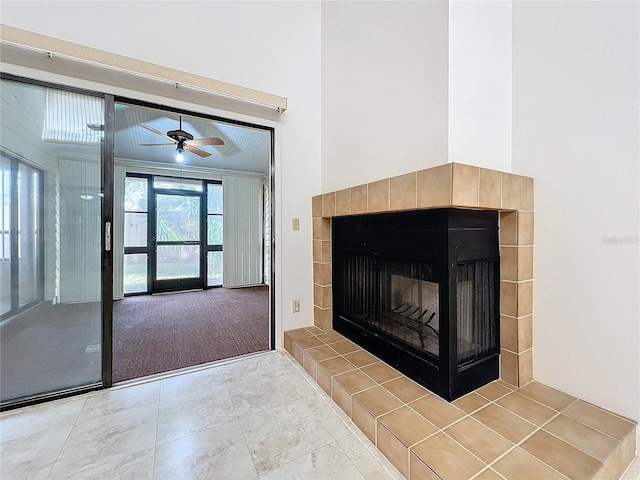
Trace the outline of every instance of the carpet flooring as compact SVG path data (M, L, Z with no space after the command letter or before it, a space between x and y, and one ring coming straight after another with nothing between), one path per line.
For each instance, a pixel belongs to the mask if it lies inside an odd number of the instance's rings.
M217 288L200 291L148 296L127 297L114 302L113 325L113 382L118 382L269 349L269 288L265 286L233 289Z

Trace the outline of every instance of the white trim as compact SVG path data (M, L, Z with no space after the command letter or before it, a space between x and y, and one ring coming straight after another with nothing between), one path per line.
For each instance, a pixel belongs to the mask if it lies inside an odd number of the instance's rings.
M115 158L114 165L122 165L127 167L127 172L144 173L163 175L177 176L177 172L185 175L181 176L188 176L192 175L197 178L212 180L221 180L223 175L229 175L241 177L260 178L266 178L268 174L255 173L194 166L182 166L178 164L171 164L120 158Z
M0 24L0 40L4 43L14 45L22 50L28 49L37 51L50 61L57 62L59 55L75 62L86 63L98 66L104 69L115 70L132 75L170 83L174 88L178 89L183 86L199 89L214 95L223 96L276 108L279 113L287 109L287 102L286 98L182 71L98 49L6 25Z

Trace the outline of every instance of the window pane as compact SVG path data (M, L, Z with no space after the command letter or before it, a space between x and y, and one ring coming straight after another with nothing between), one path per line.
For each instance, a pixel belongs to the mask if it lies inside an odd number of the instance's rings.
M125 201L124 205L125 211L145 212L148 211L148 187L147 178L127 177L125 187Z
M223 217L220 215L208 215L208 229L207 236L209 245L219 245L223 244Z
M207 190L207 214L223 214L223 194L222 185L216 184L209 184Z
M124 256L124 294L147 292L147 254L128 254Z
M200 198L191 196L169 195L156 194L157 210L157 237L158 241L200 241Z
M196 245L159 245L157 248L157 280L165 280L183 278L196 278L200 277L200 246Z
M20 164L18 174L18 238L19 256L18 260L19 280L19 308L38 300L38 267L37 231L38 225L37 218L38 204L32 204L38 199L37 190L37 177L33 176L34 170L24 164Z
M203 192L202 180L183 179L167 177L163 177L155 176L153 180L153 187L156 189L166 189L183 190Z
M124 247L147 247L147 213L125 213L124 242Z
M218 286L222 285L223 261L223 252L217 251L213 252L207 252L207 286Z
M0 189L2 205L2 209L0 212L0 228L3 232L0 238L1 242L0 247L0 314L3 314L11 310L11 253L10 234L11 188L10 180L11 172L11 166L9 160L4 157L0 157L0 168L1 180Z

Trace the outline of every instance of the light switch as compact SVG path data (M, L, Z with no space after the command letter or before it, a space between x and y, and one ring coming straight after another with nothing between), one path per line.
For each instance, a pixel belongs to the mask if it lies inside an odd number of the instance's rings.
M299 231L300 229L300 219L296 217L292 218L292 230L295 231Z

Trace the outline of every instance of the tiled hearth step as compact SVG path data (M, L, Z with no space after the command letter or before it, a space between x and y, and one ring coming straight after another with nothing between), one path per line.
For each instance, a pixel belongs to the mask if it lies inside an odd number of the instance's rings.
M451 403L447 402L406 377L332 330L325 331L313 326L284 332L284 347L398 470L408 479L565 479L618 479L633 460L635 453L635 423L534 381L519 389L499 380L491 383Z

